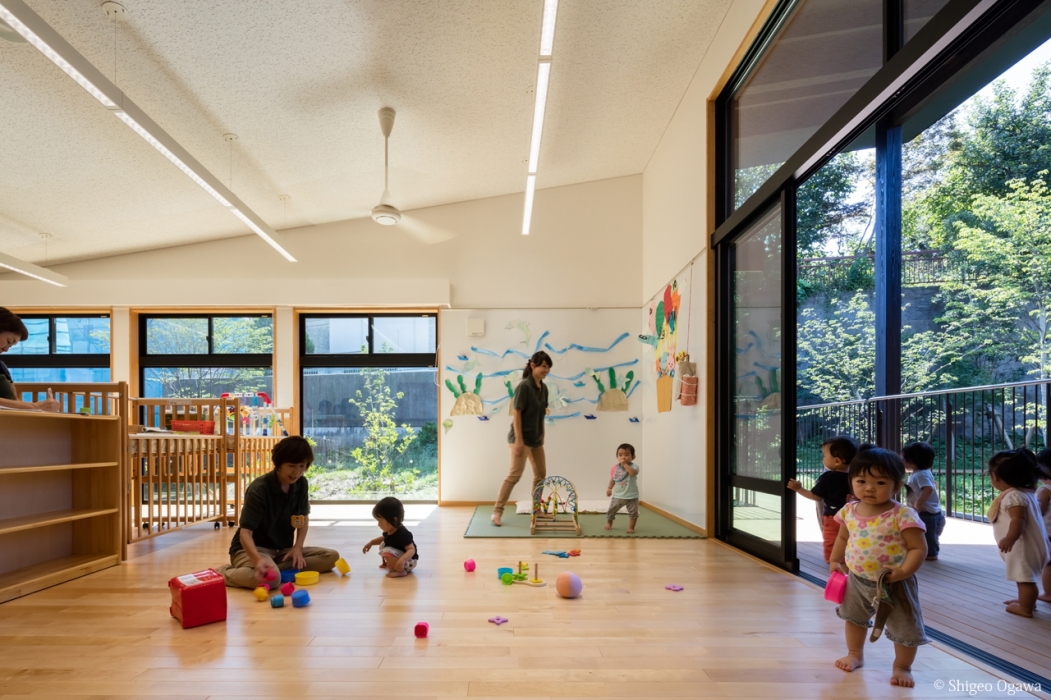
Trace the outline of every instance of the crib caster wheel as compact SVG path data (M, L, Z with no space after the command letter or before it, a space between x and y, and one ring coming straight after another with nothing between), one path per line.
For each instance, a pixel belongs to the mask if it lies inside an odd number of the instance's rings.
M219 522L215 522L217 523L214 523L214 528L215 530L219 530L221 526Z
M235 523L234 521L228 521L227 526L230 527L234 527Z

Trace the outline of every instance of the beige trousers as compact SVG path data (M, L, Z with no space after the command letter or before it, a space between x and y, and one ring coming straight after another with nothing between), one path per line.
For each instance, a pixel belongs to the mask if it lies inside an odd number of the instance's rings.
M532 465L533 473L532 485L529 492L529 497L531 501L533 492L540 481L546 477L546 460L543 446L531 448L526 445L521 456L515 456L513 452L513 445L509 445L512 449L511 456L511 465L510 472L502 484L493 510L494 514L502 514L506 503L514 487L519 481L523 473L527 458Z
M254 589L259 585L252 560L245 551L241 550L231 556L231 565L219 567L218 572L224 576L227 586ZM336 550L318 547L303 547L303 555L307 565L301 570L324 572L332 570L340 555ZM277 550L257 547L257 550L264 560L280 570L286 570L292 568L291 560L279 561L291 549Z

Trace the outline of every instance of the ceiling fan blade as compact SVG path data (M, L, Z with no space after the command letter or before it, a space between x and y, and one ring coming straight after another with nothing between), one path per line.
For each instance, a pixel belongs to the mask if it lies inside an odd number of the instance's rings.
M434 224L429 223L413 216L409 215L403 213L398 227L421 242L430 245L441 243L456 237L457 234Z

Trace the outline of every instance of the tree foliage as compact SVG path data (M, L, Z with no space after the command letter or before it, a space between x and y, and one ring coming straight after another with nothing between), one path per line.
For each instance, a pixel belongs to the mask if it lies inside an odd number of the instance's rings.
M386 385L386 373L382 369L370 368L360 371L364 381L364 391L357 390L354 397L347 400L359 410L366 429L366 436L362 444L351 451L351 456L361 467L359 484L365 491L393 491L394 481L392 470L395 458L405 453L416 438L416 430L407 424L398 425L393 417L399 400L405 397L403 391L392 395L390 387Z

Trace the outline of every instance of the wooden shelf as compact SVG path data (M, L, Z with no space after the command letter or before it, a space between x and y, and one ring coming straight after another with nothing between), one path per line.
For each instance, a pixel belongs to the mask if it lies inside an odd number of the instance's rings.
M83 463L31 466L9 467L0 467L0 475L41 472L85 469L116 467L120 465L116 462L95 462L93 463Z
M67 556L20 569L0 575L0 603L82 576L119 564L120 558L119 554L90 554Z
M117 513L119 508L90 508L56 511L0 520L0 535L26 530L80 520Z

